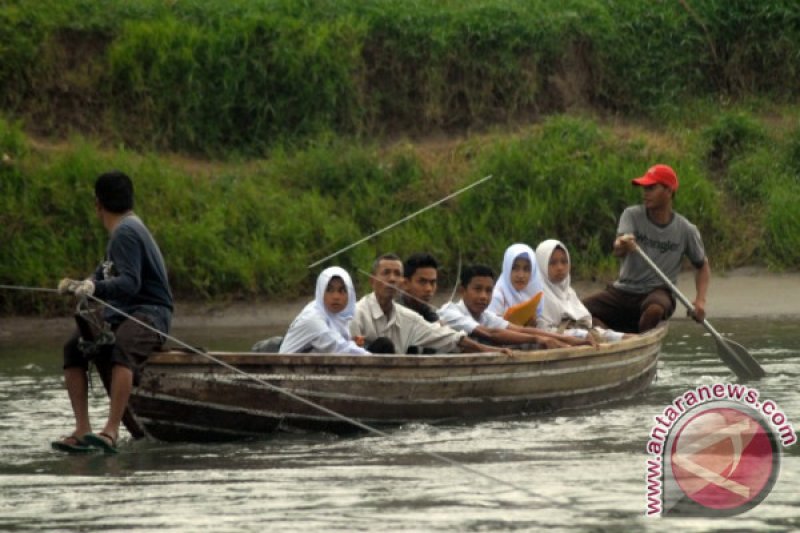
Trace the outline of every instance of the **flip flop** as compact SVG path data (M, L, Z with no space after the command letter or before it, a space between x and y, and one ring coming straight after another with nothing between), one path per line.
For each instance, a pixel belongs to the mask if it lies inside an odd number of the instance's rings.
M116 440L110 435L104 432L100 432L98 433L88 433L82 437L83 441L92 447L99 449L108 454L115 454L119 452L116 446Z
M69 435L63 437L58 440L51 442L51 446L54 450L63 452L77 454L95 452L95 448L91 446L86 442L75 435Z

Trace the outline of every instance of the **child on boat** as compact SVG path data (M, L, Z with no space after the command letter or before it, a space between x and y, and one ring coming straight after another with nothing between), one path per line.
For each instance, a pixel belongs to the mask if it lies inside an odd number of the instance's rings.
M540 329L562 333L566 335L582 338L592 335L599 340L607 342L616 342L629 335L608 329L592 328L592 317L571 286L571 266L569 254L564 244L557 240L548 239L538 245L535 253L538 270L542 273L544 293L542 301L543 309L537 320L537 325Z
M461 275L459 291L462 298L458 303L451 302L443 306L439 312L442 322L454 329L494 344L511 344L515 345L537 343L546 348L555 348L573 345L592 344L589 341L513 324L488 309L495 282L495 275L491 268L481 265L474 265L464 269Z
M292 323L281 344L279 353L301 353L306 352L352 354L370 354L350 337L349 324L354 315L356 296L352 281L348 273L340 267L331 267L322 271L318 277L316 285L315 300L308 303Z
M535 259L535 254L532 248L525 244L517 243L508 247L504 255L502 270L501 274L494 288L489 310L502 317L513 307L523 305L528 302L535 302L534 297L543 290L542 283ZM541 314L543 308L540 300L535 313L529 321L520 325L536 326L536 316Z
M505 350L481 344L468 337L466 333L444 326L438 322L428 323L420 314L394 302L403 276L403 263L395 253L387 253L379 256L373 263L369 277L373 292L365 296L356 304L355 317L350 326L351 334L362 336L372 353L441 353L458 351L475 352L496 352ZM380 350L374 346L378 341L381 345Z
M438 284L438 262L431 254L423 252L410 255L403 263L403 272L404 278L402 285L402 290L397 302L416 312L431 324L440 321L435 309L430 303L435 295Z

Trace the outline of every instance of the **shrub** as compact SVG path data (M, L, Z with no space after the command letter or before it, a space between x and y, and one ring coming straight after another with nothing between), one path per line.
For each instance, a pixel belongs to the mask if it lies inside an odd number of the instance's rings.
M731 163L723 181L726 190L736 202L743 206L761 206L768 196L774 183L783 181L782 177L785 173L784 162L774 146L761 146L753 151L746 153Z
M800 261L800 212L797 208L797 198L800 198L800 184L794 182L773 187L768 198L765 221L765 234L764 251L771 264L778 268L796 268Z
M702 133L708 146L707 155L708 163L711 171L724 172L734 158L766 139L766 135L762 126L753 118L747 114L739 112L740 113L723 113Z

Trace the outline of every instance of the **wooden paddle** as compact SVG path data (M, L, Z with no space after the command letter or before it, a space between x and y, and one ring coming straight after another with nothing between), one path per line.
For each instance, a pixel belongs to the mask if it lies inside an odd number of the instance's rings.
M701 323L716 341L717 351L720 358L740 379L760 379L766 375L764 370L742 345L728 339L723 338L705 318ZM640 247L634 242L634 249L662 280L693 316L695 311L693 304L679 290Z

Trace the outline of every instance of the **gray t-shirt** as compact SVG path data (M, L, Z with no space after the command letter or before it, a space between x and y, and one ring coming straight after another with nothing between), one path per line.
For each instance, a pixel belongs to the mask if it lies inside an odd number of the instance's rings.
M696 227L680 214L674 213L671 221L663 226L653 223L647 216L645 207L641 205L627 207L621 216L618 227L618 234L634 234L638 245L656 264L672 282L676 283L683 255L686 255L696 268L702 268L706 256L701 236ZM642 294L664 286L663 282L637 253L629 253L623 258L619 278L613 285L617 288L629 292Z

